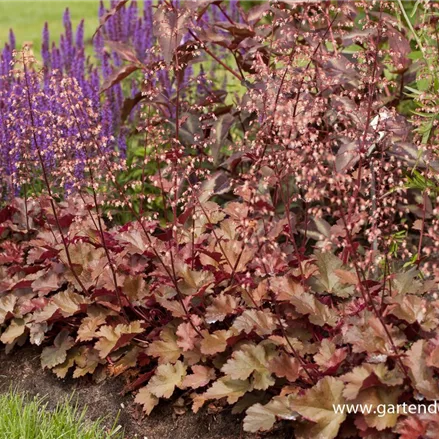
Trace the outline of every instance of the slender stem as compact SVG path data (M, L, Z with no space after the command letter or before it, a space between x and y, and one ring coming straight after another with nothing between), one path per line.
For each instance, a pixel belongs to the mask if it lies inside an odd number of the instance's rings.
M202 42L194 33L190 28L188 31L191 36L199 43L200 43L203 50L208 54L216 61L220 64L228 71L240 81L244 81L244 77L241 76L232 69L226 64L222 61L206 47L205 43Z
M84 294L88 294L87 290L74 269L69 250L67 241L62 230L56 208L46 168L38 142L35 133L36 127L31 97L30 94L30 86L29 84L27 67L25 57L23 52L23 64L26 88L26 93L30 114L32 129L32 135L43 175L43 179L48 192L50 205L53 213L58 230L61 236L69 267L74 277Z
M365 275L359 267L356 253L352 251L351 255L358 282L358 286L365 302L365 304L369 306L381 324L399 364L405 376L408 378L408 373L406 368L400 357L399 351L385 322L381 313L377 308L366 282ZM355 249L354 248L351 233L347 225L346 218L342 209L340 209L340 213L346 233L346 237L351 250Z
M402 0L397 0L398 5L403 15L407 25L412 33L415 39L417 44L423 55L424 59L426 59L426 53L425 49L422 44L420 39L415 30L411 22L403 5Z
M153 253L165 271L174 286L177 293L177 298L185 313L187 319L196 333L201 336L201 334L190 318L186 305L184 303L184 296L180 289L175 272L172 271L164 261L154 244L150 233L146 228L142 220L142 219L132 206L130 201L124 191L119 184L116 179L110 178L111 182L116 189L128 208L131 214L140 226L148 242L149 248ZM110 174L113 172L107 161L107 157L105 153L102 149L98 141L93 133L91 133L91 139L92 139L97 151L102 158L104 164Z
M417 259L416 263L419 269L419 266L421 261L421 257L422 245L425 229L426 209L427 202L428 198L427 192L425 189L423 196L422 220L420 234L417 253Z

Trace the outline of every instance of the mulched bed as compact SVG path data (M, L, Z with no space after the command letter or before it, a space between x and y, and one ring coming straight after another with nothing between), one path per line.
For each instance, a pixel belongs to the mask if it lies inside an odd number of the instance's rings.
M88 417L92 420L100 416L108 416L111 421L119 414L119 422L125 429L127 439L137 438L142 439L173 439L177 437L181 439L227 439L231 438L254 439L262 437L269 439L292 438L292 432L287 429L275 431L267 435L256 435L243 432L241 423L242 417L232 415L229 410L212 414L206 409L194 414L188 409L182 415L177 415L174 406L176 399L166 402L161 402L149 417L143 417L141 411L133 403L133 395L122 396L120 392L125 384L122 378L109 379L99 384L95 384L89 378L60 380L52 373L41 368L40 361L40 349L34 346L27 346L11 352L8 356L2 349L0 353L0 393L12 387L21 392L26 392L30 395L46 395L50 408L74 393L80 406L88 405Z

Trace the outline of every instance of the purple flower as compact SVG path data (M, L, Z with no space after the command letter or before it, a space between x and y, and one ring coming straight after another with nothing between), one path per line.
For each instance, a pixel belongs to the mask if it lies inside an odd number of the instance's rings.
M37 148L44 152L44 158L47 169L54 172L61 167L60 157L64 154L74 161L69 171L73 179L78 179L87 171L86 163L87 155L82 143L91 141L91 131L104 152L110 154L115 151L126 158L130 129L121 123L121 113L126 95L133 97L141 90L139 79L133 79L126 90L122 83L116 84L104 93L100 93L103 83L125 62L119 54L104 45L105 40L119 41L133 47L139 59L146 64L159 60L154 53L153 13L152 0L144 0L142 9L135 0L121 8L118 13L111 17L93 39L94 62L86 57L84 39L84 21L80 21L74 33L69 9L65 10L63 17L64 31L57 43L50 41L49 24L45 23L42 33L41 57L43 66L43 76L37 69L30 66L25 78L19 75L12 74L13 52L16 44L14 34L10 30L9 41L0 52L0 172L15 176L23 153L28 147L34 154ZM172 119L175 115L175 78L172 69L162 69L157 72L146 72L145 76L150 84L167 102L167 116ZM180 100L191 98L187 91L194 73L192 65L188 65L180 85ZM197 87L198 93L205 95L207 82L202 66ZM61 187L68 191L73 190L74 186L64 175ZM107 12L102 0L97 11L100 18ZM135 124L139 114L133 111L128 120ZM110 8L114 8L119 0L110 0ZM191 37L186 33L181 42L188 41ZM79 123L73 123L72 108ZM180 0L173 0L173 5L179 8ZM32 98L30 107L27 98L28 90ZM230 5L236 9L236 0Z
M143 33L143 37L145 40L146 49L152 48L153 44L153 19L152 0L144 0L144 11L143 15L144 21Z
M42 40L42 47L41 52L44 68L44 75L46 86L48 85L48 81L50 68L51 64L50 43L50 37L49 32L48 23L46 22L43 29Z
M238 0L230 0L229 7L231 19L235 21L239 20L239 19Z
M9 32L9 44L11 48L11 50L15 50L16 46L16 42L15 35L12 29L10 29Z
M74 51L73 44L73 35L72 24L70 18L70 13L68 7L64 14L63 20L65 31L64 37L61 42L60 45L63 57L63 61L67 71L69 71L71 67L73 60Z
M84 50L84 20L81 20L81 21L77 28L76 33L76 49L80 51L83 50Z

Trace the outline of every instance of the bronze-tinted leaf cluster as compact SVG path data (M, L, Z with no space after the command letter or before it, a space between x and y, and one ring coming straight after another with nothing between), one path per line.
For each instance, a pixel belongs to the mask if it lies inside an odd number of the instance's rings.
M128 390L139 390L135 399L148 415L160 399L184 392L186 405L195 411L213 400L219 409L225 402L236 406L236 412L245 412L244 429L255 432L270 430L278 419L294 422L298 437L332 438L356 428L372 437L409 428L409 420L396 415L376 416L334 414L332 404L396 404L403 401L433 401L439 397L436 373L439 364L437 331L439 322L439 303L434 299L437 289L436 283L420 280L420 273L413 269L390 275L385 279L360 275L331 253L314 252L298 265L294 262L294 250L285 238L285 230L272 238L278 245L281 268L269 271L264 261L272 257L268 248L247 243L245 248L253 257L243 256L242 222L246 219L236 215L236 202L209 206L220 219L213 224L201 216L194 220L200 231L195 248L185 235L195 226L190 220L180 223L178 241L168 235L159 223L148 225L148 240L136 223L104 229L107 250L115 273L113 277L95 222L83 200L72 198L58 207L63 222L62 233L68 237L72 267L67 263L60 235L50 223L50 204L42 199L27 204L27 213L21 200L2 212L1 232L0 301L1 341L8 351L27 342L44 346L40 363L60 377L92 375L97 381L125 373ZM254 234L266 234L264 223L262 219L253 223ZM430 419L412 418L420 428L429 428ZM227 233L232 229L236 231L232 238ZM277 229L274 218L270 227ZM81 290L77 278L86 289Z
M90 67L86 76L72 68L71 56L61 61L68 67L49 75L24 53L4 52L0 78L10 92L0 92L0 141L6 179L0 186L8 196L0 212L0 341L10 353L26 343L41 346L41 365L61 378L90 376L97 382L120 375L147 416L162 399L179 398L177 411L222 410L231 405L234 414L242 414L244 431L261 433L289 425L298 439L375 438L436 439L439 415L394 412L398 404L429 404L439 399L439 310L438 293L439 203L437 111L439 103L437 6L411 2L317 2L267 1L254 6L234 1L162 1L152 7L148 0L141 18L136 4L122 0L100 10L101 23L93 39L101 71ZM372 407L369 413L335 413L335 404ZM49 54L45 43L44 67L58 61L56 45ZM384 415L376 409L389 407Z

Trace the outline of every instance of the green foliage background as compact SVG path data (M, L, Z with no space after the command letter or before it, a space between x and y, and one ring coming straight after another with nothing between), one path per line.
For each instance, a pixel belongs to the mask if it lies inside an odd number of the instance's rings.
M85 19L85 36L86 40L92 36L98 24L97 12L100 0L0 0L0 46L1 48L8 39L9 29L13 29L17 39L18 48L25 42L33 42L34 48L37 55L39 53L41 45L41 34L45 22L49 22L49 29L52 37L55 41L63 31L62 16L67 6L70 10L73 26L76 27L79 23L81 19ZM259 1L244 1L243 6L249 8L254 5L260 3ZM144 2L138 1L139 5ZM108 0L104 3L109 4Z
M52 38L58 39L63 30L62 16L67 6L70 10L73 25L75 28L84 17L85 21L85 34L86 40L91 38L98 23L97 13L99 2L96 0L80 1L76 0L55 0L33 1L10 0L6 1L0 1L0 46L2 47L8 39L9 29L13 28L17 41L17 47L19 47L25 42L33 42L33 46L36 54L40 52L42 30L45 22L49 22L49 28Z

